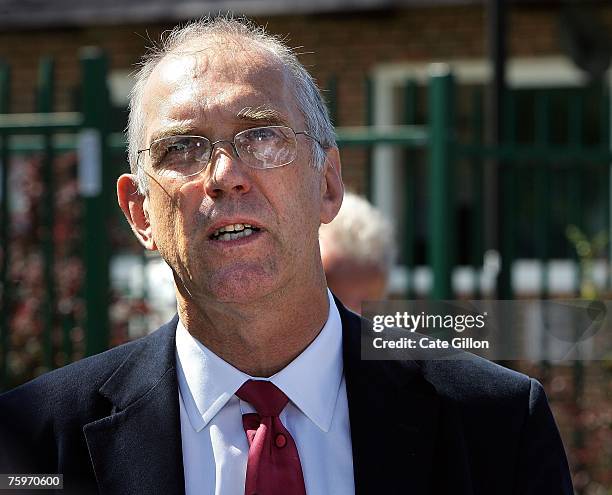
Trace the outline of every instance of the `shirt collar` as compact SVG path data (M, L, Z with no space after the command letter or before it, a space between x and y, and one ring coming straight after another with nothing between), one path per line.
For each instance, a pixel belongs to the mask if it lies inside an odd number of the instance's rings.
M342 349L342 332L340 316L331 292L328 289L329 313L325 325L310 345L287 366L268 379L284 392L301 411L323 431L329 431L343 374ZM215 354L190 334L179 319L176 334L176 353L179 389L191 423L196 432L202 430L208 423L226 404L245 381L252 378L234 367Z

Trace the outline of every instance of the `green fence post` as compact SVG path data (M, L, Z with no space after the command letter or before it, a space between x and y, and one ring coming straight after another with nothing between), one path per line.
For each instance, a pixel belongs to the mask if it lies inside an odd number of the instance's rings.
M106 141L108 136L109 98L106 82L107 66L106 58L100 49L87 47L81 51L82 87L81 92L84 123L79 138L79 186L85 207L83 232L85 277L84 292L86 311L86 355L92 355L106 350L109 345L109 304L110 300L108 219L109 220L108 181L104 176L107 157Z
M56 306L54 264L55 259L54 240L53 236L55 219L54 194L55 186L53 166L54 158L51 132L44 132L43 137L44 144L43 149L42 174L43 183L42 218L42 236L44 267L45 297L44 308L43 353L43 364L46 370L51 370L54 366L53 336L55 328L55 310ZM37 112L42 113L49 113L53 111L54 76L54 61L49 57L45 57L40 61L39 72L39 78L37 92Z
M587 222L583 222L582 199L582 171L583 162L578 162L570 165L569 174L569 194L568 209L569 223L573 224L582 229L586 236L591 237L585 227ZM584 93L579 90L575 90L569 101L568 124L568 143L571 149L583 148L584 104ZM580 416L582 412L584 400L584 366L582 360L574 359L572 368L573 388L573 404ZM578 254L574 251L574 258L576 265L574 276L577 296L581 298L585 297L582 288L582 280L584 275ZM573 439L573 447L579 451L585 448L585 431L580 421L574 424ZM584 469L584 464L579 461L576 467L579 471ZM579 336L577 329L575 336L578 340Z
M474 288L473 295L474 299L480 299L482 294L481 279L481 275L483 263L483 242L484 237L483 233L484 217L484 177L483 162L480 157L474 157L471 164L472 168L473 206L471 227L470 260L474 273ZM479 88L473 91L472 96L472 109L471 122L472 142L475 147L481 148L483 135L483 91Z
M7 134L0 132L0 246L2 250L2 259L0 267L0 283L1 297L0 320L0 391L8 386L8 353L9 339L10 303L9 276L8 271L10 252L9 236L10 226L10 220L8 202L8 187L9 167L8 138ZM0 61L0 114L9 112L10 76L10 69L4 62Z
M498 170L498 235L500 262L500 270L497 277L497 298L503 300L510 300L514 298L514 293L512 273L515 257L515 240L517 228L516 209L516 203L515 199L517 188L516 178L517 172L514 158L499 159ZM502 143L497 143L512 149L516 144L517 119L516 106L516 93L512 90L506 89L503 94L504 116L502 124Z
M583 230L589 238L589 234L584 228L582 206L582 187L584 162L575 162L570 164L568 172L568 223L572 224ZM571 149L580 149L583 145L584 98L584 93L579 90L574 90L572 96L569 101L568 124L568 144ZM581 280L583 275L578 256L574 250L573 255L576 264L576 268L574 274L576 294L580 295L581 289Z
M544 160L536 164L535 179L536 230L534 234L536 242L537 255L541 263L541 282L540 298L545 299L549 298L549 272L548 268L549 258L548 245L549 235L551 195L550 178L550 169L548 161ZM549 92L536 92L535 113L535 145L542 148L548 147L550 138L549 119L550 109Z
M551 211L552 200L551 196L552 170L547 160L535 163L535 194L534 203L536 210L535 214L536 218L534 235L536 243L536 253L541 263L540 294L540 299L548 299L550 294L549 271L549 247ZM534 141L537 148L550 148L550 91L536 91L535 96L534 114L535 130ZM543 330L540 337L540 345L547 355L550 348L550 315L548 311L543 311L541 323ZM550 362L544 358L540 363L542 375L548 379L550 375Z
M428 246L429 264L433 273L433 284L430 296L435 299L452 299L452 253L454 249L454 224L451 194L452 152L451 147L453 116L453 103L452 99L453 85L453 77L448 66L444 64L434 64L430 72L428 97L430 145L429 156L429 241Z
M413 278L415 262L415 241L416 219L415 210L416 172L415 168L417 162L415 150L406 148L404 157L405 161L404 167L405 187L404 185L405 197L404 209L405 215L404 233L403 237L404 243L404 261L407 268L408 275L406 291L406 297L412 299L414 295L414 282ZM408 80L404 87L404 124L409 125L415 125L417 120L417 84L415 80Z
M374 88L374 84L371 78L368 77L365 81L365 111L366 109L365 122L366 126L372 126L374 121L373 104ZM373 173L372 169L373 165L373 148L369 146L367 150L365 182L366 180L365 194L368 200L372 202L373 192L373 185L372 183Z

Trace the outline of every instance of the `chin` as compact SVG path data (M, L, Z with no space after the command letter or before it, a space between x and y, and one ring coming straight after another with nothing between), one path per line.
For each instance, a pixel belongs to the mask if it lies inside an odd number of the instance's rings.
M229 285L230 284L214 288L212 291L213 297L219 302L226 303L245 304L249 304L260 300L273 292L273 288L269 288L259 285L237 286Z
M258 267L250 269L246 267L239 268L210 277L209 282L209 291L217 301L229 303L251 303L260 299L274 292L279 286L279 277L265 272L260 264Z

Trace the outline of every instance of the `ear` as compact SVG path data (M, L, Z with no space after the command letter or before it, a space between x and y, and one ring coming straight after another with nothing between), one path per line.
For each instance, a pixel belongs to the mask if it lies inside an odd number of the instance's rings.
M321 173L321 206L320 219L321 223L327 224L333 220L337 214L341 206L344 194L344 187L341 175L341 165L338 147L328 149L323 171Z
M118 202L122 210L136 237L145 248L149 250L157 250L157 247L153 239L151 225L149 219L148 206L149 198L141 194L138 190L135 174L123 174L118 178L117 185L117 192Z

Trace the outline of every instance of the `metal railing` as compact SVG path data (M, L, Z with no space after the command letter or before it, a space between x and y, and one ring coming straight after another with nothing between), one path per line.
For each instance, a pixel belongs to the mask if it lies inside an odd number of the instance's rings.
M104 171L108 162L108 140L107 119L109 103L106 81L106 59L99 49L88 48L81 51L82 85L82 111L77 113L53 112L54 63L50 58L41 61L37 100L38 114L9 114L10 87L10 72L6 65L0 66L0 136L1 191L0 212L1 217L0 242L2 249L2 262L0 266L1 310L0 315L0 390L8 383L8 357L10 346L10 320L14 303L14 288L8 272L12 256L10 239L11 219L9 208L9 182L11 159L15 153L42 152L42 176L45 186L41 200L42 228L42 247L44 272L43 349L43 369L53 369L54 330L57 322L54 267L55 261L55 248L53 230L55 221L54 180L53 163L57 153L77 148L80 155L80 178L84 213L82 257L85 268L83 297L86 309L86 355L99 353L108 347L108 308L109 288L108 265L108 232L105 226L109 208L110 178L105 176ZM64 351L70 361L71 351L70 336L66 330L63 336ZM56 146L59 139L63 146Z
M605 134L609 129L609 113L605 112L601 144L589 146L582 141L583 110L578 96L572 100L568 117L569 137L567 144L551 143L550 101L544 92L534 108L535 141L528 144L516 142L517 112L508 111L504 143L494 147L483 144L483 101L481 92L475 92L470 107L468 138L460 138L456 118L454 78L449 71L430 76L427 85L428 97L425 123L417 125L417 84L409 80L404 87L404 124L390 127L337 127L338 144L341 148L360 147L370 151L377 145L392 145L412 152L423 151L426 158L427 181L427 262L433 274L432 298L449 299L453 297L451 278L456 263L453 245L458 237L453 188L453 175L459 160L468 161L472 169L473 209L474 220L467 235L470 239L470 262L476 271L481 266L484 249L483 212L485 208L483 173L488 160L497 160L504 185L512 194L505 194L506 203L499 206L510 223L504 227L507 235L500 239L500 253L507 270L516 258L516 224L513 220L520 191L516 179L522 162L538 161L534 171L538 215L534 221L538 257L546 264L550 253L551 164L568 166L579 176L581 163L597 161L608 178L612 154ZM42 156L42 175L45 183L42 209L45 300L42 332L44 369L54 368L53 352L58 340L55 336L57 326L62 328L61 344L66 357L71 358L70 323L59 324L53 267L55 262L53 227L55 221L53 160L59 153L78 151L79 186L83 208L81 253L84 270L82 297L85 302L85 355L92 355L109 347L109 215L117 208L113 199L115 177L109 164L110 154L125 149L124 135L108 131L110 104L106 82L106 59L98 49L85 49L81 55L81 112L53 112L53 63L49 58L41 62L37 114L9 114L9 67L0 66L0 160L1 166L0 244L2 251L0 282L2 289L0 329L0 390L8 383L9 322L14 300L9 271L11 259L9 196L8 182L11 157L36 153ZM408 211L404 239L404 259L410 270L415 266L415 180L413 163L408 165L404 190ZM581 224L580 198L583 193L579 177L568 183L569 219L577 225ZM372 99L368 98L366 124L372 124ZM337 101L331 84L331 114L336 115ZM512 297L512 287L501 287L497 295ZM608 179L602 180L605 191L604 207L609 203ZM507 102L509 110L515 109L514 94L510 91ZM369 82L365 88L370 96L373 87ZM548 273L544 268L542 276L547 283Z

